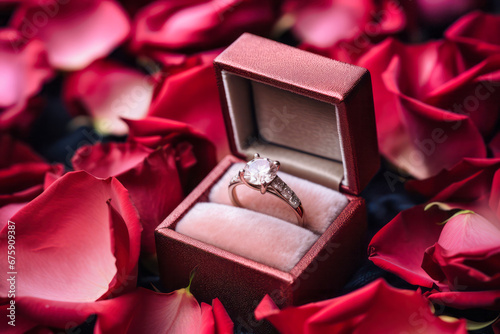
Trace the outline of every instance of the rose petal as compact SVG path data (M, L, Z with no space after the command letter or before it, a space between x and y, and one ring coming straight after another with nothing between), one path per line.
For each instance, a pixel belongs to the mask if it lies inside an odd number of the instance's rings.
M136 211L132 204L124 187L115 179L98 180L84 172L75 172L64 175L39 196L15 214L11 219L16 225L16 257L30 260L16 262L16 270L24 274L17 276L17 286L16 297L28 297L45 298L49 300L75 302L93 301L108 293L118 274L123 268L117 268L115 264L116 259L113 254L110 224L126 224L129 234L128 250L130 261L125 271L132 274L130 284L135 286L135 278L133 272L139 253L139 243L140 227ZM122 221L110 221L107 202L111 199L112 207L120 212ZM8 271L2 261L2 273ZM3 237L0 243L6 243L7 239ZM5 227L1 233L6 234Z
M2 79L0 83L0 129L7 129L15 126L22 127L26 125L24 123L32 121L36 115L29 110L25 110L28 103L28 99L36 94L40 90L43 83L52 77L53 72L50 68L46 58L46 52L42 43L36 39L28 42L24 42L20 33L12 29L0 29L0 71L2 74Z
M85 67L97 59L105 56L126 39L130 30L130 24L127 15L117 2L113 0L93 0L73 2L47 1L37 3L28 1L23 3L14 14L10 24L20 31L25 42L33 37L37 37L45 43L51 65L56 68L67 70L77 70Z
M155 97L150 110L149 115L159 117L166 118L186 123L193 126L204 134L216 145L218 157L220 159L229 153L226 131L224 125L216 81L213 71L212 59L204 59L204 63L173 75L167 78L160 88L158 93Z
M500 158L500 133L499 131L490 142L489 145L489 147L492 152L492 153L495 158Z
M136 143L105 143L101 144L84 146L78 149L72 159L72 165L75 170L84 170L99 178L106 178L119 175L135 167L143 162L145 158L153 152L153 150Z
M230 334L234 333L234 326L232 321L226 311L224 307L218 298L215 298L212 302L212 307L215 320L215 327L216 329L215 334Z
M466 333L466 325L464 319L452 323L443 321L434 315L427 300L417 291L401 290L390 287L382 280L378 280L358 290L346 295L318 303L313 303L295 307L289 307L279 311L270 299L266 297L257 308L255 312L257 319L267 318L281 333L349 333L353 332L366 333L408 332L421 331L427 333ZM388 317L390 317L390 321L380 321Z
M16 163L31 162L44 162L43 158L37 154L27 145L20 141L13 138L7 134L0 134L0 155L3 159L0 162L0 168L4 168Z
M494 248L500 248L500 224L496 221L490 221L486 219L478 214L466 213L451 218L444 226L438 240L439 245L446 250L448 256L452 256L461 253L475 253Z
M500 290L488 290L486 291L448 291L442 292L436 291L432 291L426 294L430 301L436 304L448 306L461 309L486 308L500 310Z
M140 119L146 116L152 99L153 91L153 82L149 76L135 70L110 61L101 60L78 72L73 73L65 82L64 97L66 103L74 114L84 113L91 116L98 132L105 134L126 135L128 128L121 118L134 119Z
M420 179L427 178L438 173L444 168L451 168L465 157L480 158L486 157L486 149L482 135L489 135L494 128L499 113L490 113L491 107L495 108L497 96L491 92L492 87L483 87L485 78L490 77L497 67L500 58L483 59L480 63L470 64L454 43L447 41L430 42L420 45L408 45L389 39L374 47L358 61L358 65L367 67L372 75L379 144L382 154L398 167ZM497 80L490 79L488 85L495 85ZM477 109L470 106L477 101ZM464 142L463 137L471 139ZM490 98L485 98L485 91ZM478 88L482 89L479 96Z
M147 117L146 119L134 121L127 120L131 133L129 137L129 141L139 142L151 148L157 148L158 146L173 145L178 150L178 154L186 156L194 156L198 162L194 165L190 164L186 164L186 159L180 160L180 166L185 167L180 169L182 181L185 191L185 193L189 193L215 166L216 162L215 147L206 139L205 135L185 124L165 119L154 117Z
M438 197L443 198L450 199L451 194L453 194L455 189L462 186L466 180L471 180L470 185L460 196L454 196L456 199L451 198L451 201L462 199L462 201L472 201L485 194L481 187L476 186L481 184L480 180L485 180L487 184L491 184L491 179L496 170L500 167L500 159L475 159L465 158L459 163L448 170L444 170L435 176L426 180L410 181L406 184L406 188L411 191L415 191L429 198L434 197L445 188L449 186L448 190ZM453 190L449 189L453 186Z
M500 18L498 15L494 15L478 11L476 11L463 16L446 30L445 35L446 38L455 42L462 46L464 49L472 51L484 57L485 56L497 54L500 52L500 41L498 34L494 33L495 30L500 29Z
M228 44L244 32L251 32L262 34L269 30L277 14L276 7L272 2L257 0L244 1L236 0L221 1L178 0L169 2L161 1L156 1L142 9L135 17L133 32L132 49L137 50L151 49L182 50L196 50L213 48Z
M443 227L437 224L448 218L448 214L435 209L425 212L423 204L410 209L403 211L377 233L370 242L369 249L369 259L378 266L401 277L411 284L418 285L431 288L437 282L430 277L421 267L423 257L426 249L436 243Z
M78 150L73 158L73 165L76 170L84 170L98 177L104 178L114 176L125 186L130 193L131 198L140 215L143 227L142 244L143 250L149 253L155 253L154 230L159 223L181 202L184 197L183 189L179 175L183 169L190 169L181 165L182 160L171 145L155 151L133 142L125 143L108 143L85 147Z
M168 294L158 293L145 289L139 288L132 294L125 295L108 301L103 302L101 314L98 314L98 318L96 326L104 332L125 333L199 333L201 322L201 313L199 304L193 296L185 289L181 289ZM113 314L109 313L109 308L113 308Z
M195 132L190 126L185 123L157 117L148 117L139 121L125 120L129 128L129 137L132 141L143 144L143 145L151 148L155 148L159 146L163 146L165 144L174 136L180 133L182 134Z
M61 176L64 172L64 167L59 164L51 165L47 163L27 146L21 142L13 139L7 135L2 135L0 138L0 155L4 159L0 163L0 206L6 205L12 203L22 203L30 201L40 194L44 189L43 185L46 177L50 174Z
M94 331L100 333L200 333L202 328L217 334L226 334L233 333L232 328L229 332L229 324L219 327L218 323L220 318L215 309L225 312L222 305L217 305L214 299L214 310L212 315L212 308L206 304L204 308L208 307L210 314L208 327L203 323L202 312L198 303L191 293L186 289L182 289L169 293L160 293L142 288L136 288L131 292L112 299L83 303L65 302L39 299L30 297L16 297L16 320L25 325L28 330L36 325L69 330L85 322L91 323L96 319L90 316L97 315ZM0 325L0 330L6 330L10 327L4 321ZM216 321L214 325L214 314Z
M490 209L494 212L495 212L498 220L500 220L500 170L497 170L493 177L490 196L489 203Z

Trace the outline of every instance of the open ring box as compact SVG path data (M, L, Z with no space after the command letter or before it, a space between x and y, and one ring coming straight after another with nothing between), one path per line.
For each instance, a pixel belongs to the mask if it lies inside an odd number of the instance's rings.
M363 246L366 227L365 202L359 195L378 169L379 161L370 75L366 69L336 61L250 34L244 34L215 59L214 63L232 155L225 158L157 228L155 233L161 281L169 291L187 286L191 271L197 269L190 289L198 300L209 302L214 298L219 298L233 319L254 332L260 325L251 317L256 306L268 293L280 307L301 304L330 297L343 286L352 274L365 250ZM296 227L292 210L288 208L292 218L289 222L271 216L275 207L287 207L286 203L272 202L268 193L264 195L241 184L236 191L248 192L248 196L239 198L253 210L231 207L227 191L229 180L240 167L239 163L253 159L254 152L281 163L279 175L297 194L302 201L306 217L306 228ZM319 216L330 220L308 230L307 220L313 221Z

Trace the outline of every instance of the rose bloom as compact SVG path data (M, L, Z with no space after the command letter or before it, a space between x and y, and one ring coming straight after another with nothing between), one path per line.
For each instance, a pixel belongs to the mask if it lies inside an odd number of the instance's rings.
M459 308L500 308L500 208L500 161L496 159L488 162L469 161L452 169L446 179L450 182L448 186L438 192L430 202L443 203L427 209L422 204L402 212L375 235L369 246L370 259L377 265L400 276L411 284L418 285L429 289L426 293L433 302ZM430 194L434 189L426 187L439 176L415 185L414 189L428 189ZM450 210L470 210L456 213ZM483 168L478 168L478 164L483 164ZM459 174L463 179L455 179Z
M361 57L357 64L370 70L372 77L379 146L382 154L395 166L419 179L427 178L460 162L464 157L477 158L485 158L487 153L485 139L490 137L497 131L495 125L499 118L500 95L496 93L500 84L500 80L495 71L500 67L500 58L493 54L479 53L471 44L461 45L449 40L434 41L419 45L405 45L395 40L388 39L375 47ZM475 34L476 41L490 39L487 28ZM456 25L449 30L456 31Z
M380 279L349 294L335 298L327 300L295 307L288 307L280 311L267 294L255 310L255 315L258 320L267 318L282 334L305 333L313 334L326 333L421 333L467 333L465 321L446 322L435 316L432 312L430 303L419 291L401 290L392 287Z

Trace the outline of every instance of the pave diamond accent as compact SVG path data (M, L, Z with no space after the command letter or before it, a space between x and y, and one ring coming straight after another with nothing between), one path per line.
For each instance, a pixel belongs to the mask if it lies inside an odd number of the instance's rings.
M295 208L299 207L301 204L301 202L299 198L294 194L290 199L289 201L291 205Z
M285 187L285 183L278 177L276 177L271 184L277 191L281 193L281 192L284 188Z
M276 176L278 168L270 159L264 158L255 158L247 163L244 169L244 177L246 181L250 184L260 186L258 185L266 184L270 183Z
M297 195L292 191L290 187L279 178L277 176L271 184L274 188L275 189L289 202L291 206L295 209L301 205L301 202Z
M281 193L287 200L291 199L294 194L292 190L287 186L285 186L285 187Z

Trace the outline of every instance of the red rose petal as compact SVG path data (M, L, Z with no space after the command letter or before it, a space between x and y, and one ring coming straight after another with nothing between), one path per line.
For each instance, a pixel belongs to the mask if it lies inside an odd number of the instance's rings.
M477 187L482 183L478 181L485 179L488 186L494 173L500 166L500 159L479 159L465 158L459 163L448 170L444 170L435 176L426 180L410 181L406 184L406 188L411 191L415 191L429 198L433 198L444 189L448 188L439 198L449 198L455 191L453 190L462 184L468 179L472 180L471 185L463 194L468 196L455 196L455 199L451 198L452 201L461 199L464 201L470 201L482 195L485 192ZM481 175L485 175L483 178Z
M277 14L276 5L269 1L253 0L248 1L232 0L225 1L178 0L174 1L156 1L145 7L137 13L134 24L132 46L134 50L160 49L169 50L193 50L208 49L228 44L244 32L264 33L269 30Z
M226 334L233 333L232 326L229 331L229 324L219 327L220 314L215 309L220 309L225 312L222 305L218 306L214 299L213 314L210 306L206 304L201 307L191 293L186 289L182 289L169 293L160 293L136 287L132 292L110 299L93 302L83 303L66 302L38 299L30 297L16 297L16 321L22 321L28 330L36 325L69 330L87 321L91 324L94 320L90 315L97 315L94 332L99 333L180 333L201 333L202 328L206 331L217 334ZM0 325L0 330L6 330L10 327L3 321ZM206 310L203 317L202 310ZM6 311L2 310L2 314Z
M426 294L429 300L438 305L443 305L461 309L486 308L500 310L500 290L488 290L484 291L447 291L443 292L433 291Z
M500 133L499 131L490 142L489 144L489 148L490 148L494 157L499 158L500 158Z
M43 158L37 154L27 145L22 142L12 138L7 134L0 134L0 155L3 159L0 160L0 168L4 168L16 163L31 162L44 162Z
M446 38L455 42L467 49L483 56L498 54L500 51L500 37L494 32L500 29L500 16L477 11L465 15L448 28L445 33Z
M424 206L420 205L404 211L397 216L377 233L370 242L369 249L369 259L378 266L401 277L411 284L418 285L431 288L436 282L421 267L423 257L426 249L434 244L438 239L443 226L437 225L448 218L447 214L436 209L429 211L424 211Z
M42 43L37 40L30 41L26 43L22 41L22 37L20 33L12 29L0 29L0 71L2 74L2 79L0 83L0 129L7 129L15 126L24 127L26 122L31 122L36 115L26 110L28 99L34 95L40 90L43 83L52 77L53 73L46 59L46 52Z
M215 322L214 315L212 310L212 306L208 304L202 302L201 305L201 325L200 334L215 334Z
M129 20L125 12L115 0L92 0L63 3L55 1L45 1L41 4L32 2L24 2L13 15L11 25L20 31L25 42L31 38L36 37L45 43L51 65L56 68L67 70L77 70L85 67L97 59L105 56L126 39L130 30Z
M125 172L143 162L145 158L153 152L153 150L136 143L103 143L98 145L88 146L84 146L77 150L72 159L72 165L75 170L84 170L99 178L106 178L118 175Z
M98 314L98 319L96 325L102 332L127 333L156 333L160 334L165 333L199 333L201 324L201 313L199 304L193 296L185 289L181 289L168 294L158 293L146 289L138 288L134 293L125 295L108 301L103 302L101 314ZM112 307L113 313L110 312Z
M466 333L466 325L464 320L451 323L439 319L432 313L429 303L419 292L396 289L389 286L382 280L377 280L362 288L349 294L318 303L313 303L295 307L289 307L279 311L267 295L256 310L256 319L266 318L282 333L307 333L311 334L322 333L376 333L409 332L419 331L427 333Z
M221 111L217 85L213 71L212 58L204 59L204 63L185 70L168 77L160 88L158 93L155 97L149 113L150 116L166 118L186 123L193 126L204 134L216 145L217 149L218 159L220 159L229 153L226 133Z
M192 133L196 134L196 131L192 127L185 123L164 118L154 117L147 117L143 119L135 121L133 120L125 120L129 128L129 137L132 141L140 143L148 147L153 148L164 145L173 137L179 134L187 134Z
M153 91L153 83L150 76L135 70L110 61L99 60L82 70L74 73L65 81L64 94L64 99L73 114L87 114L91 117L98 132L105 134L123 135L127 134L127 126L121 118L134 119L140 119L146 116L152 99Z
M233 323L219 299L215 298L212 302L212 307L215 320L215 327L216 329L215 334L230 334L234 333Z
M30 259L16 263L16 270L23 273L17 277L17 286L16 297L34 297L57 301L80 302L93 301L108 293L118 271L124 269L116 267L112 246L112 238L109 226L109 210L106 203L111 199L111 204L120 214L123 219L120 223L125 223L129 233L128 251L130 255L130 262L135 266L138 259L140 227L137 215L126 191L120 183L113 179L98 180L84 172L75 172L64 175L39 196L15 214L11 219L16 225L16 254L18 258ZM132 274L132 286L136 283L130 263L125 270ZM7 273L6 263L2 262L2 272ZM1 238L0 243L7 243L6 238ZM6 234L5 227L1 233ZM7 284L3 279L1 285Z
M73 159L73 165L76 170L84 170L97 177L106 178L112 176L116 177L127 189L130 193L131 198L140 215L143 226L142 249L149 253L155 253L154 230L161 221L181 202L184 197L183 189L179 175L183 168L189 169L189 167L182 167L181 160L173 146L168 146L154 151L135 142L125 143L107 143L84 147L78 150Z

